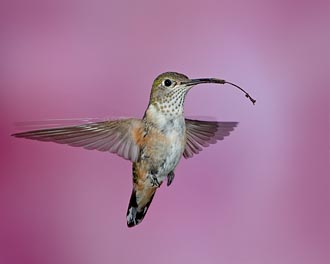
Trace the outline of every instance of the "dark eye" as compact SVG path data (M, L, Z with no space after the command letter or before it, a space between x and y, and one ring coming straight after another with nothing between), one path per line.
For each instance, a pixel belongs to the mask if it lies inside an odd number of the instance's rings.
M164 84L167 88L168 87L172 85L172 81L168 79L164 80Z

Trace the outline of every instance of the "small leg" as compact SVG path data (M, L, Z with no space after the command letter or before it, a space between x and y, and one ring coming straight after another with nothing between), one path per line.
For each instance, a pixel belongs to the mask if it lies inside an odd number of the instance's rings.
M170 186L174 179L175 175L173 171L172 171L168 174L167 179L167 186Z
M159 182L156 176L152 174L150 174L149 177L152 187L158 187L156 188L160 187L161 184Z

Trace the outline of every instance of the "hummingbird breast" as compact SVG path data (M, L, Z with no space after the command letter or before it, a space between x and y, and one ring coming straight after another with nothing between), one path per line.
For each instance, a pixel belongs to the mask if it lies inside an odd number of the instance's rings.
M162 113L150 106L146 113L145 119L146 121L146 134L144 138L144 144L141 151L140 162L143 167L145 172L152 174L157 177L158 181L161 183L167 176L170 172L174 170L181 158L183 153L186 139L185 134L185 123L183 115L172 115L172 116Z

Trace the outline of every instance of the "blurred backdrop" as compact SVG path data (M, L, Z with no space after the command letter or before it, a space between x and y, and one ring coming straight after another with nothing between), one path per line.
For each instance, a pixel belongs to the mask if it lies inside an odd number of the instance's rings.
M162 263L291 264L328 263L329 237L329 124L329 1L240 0L170 1L38 0L2 0L0 5L0 121L0 156L0 263L9 264L23 263L48 264ZM14 122L46 119L91 117L110 118L128 116L141 117L147 107L152 80L163 71L179 71L191 77L218 77L237 83L249 91L257 100L255 107L238 91L229 86L205 85L194 88L186 98L185 110L186 116L206 116L219 120L240 122L236 130L222 142L208 148L192 159L182 161L177 168L175 181L170 188L163 186L158 192L143 223L131 230L126 227L126 211L131 190L131 164L112 154L13 138L8 135L15 132Z

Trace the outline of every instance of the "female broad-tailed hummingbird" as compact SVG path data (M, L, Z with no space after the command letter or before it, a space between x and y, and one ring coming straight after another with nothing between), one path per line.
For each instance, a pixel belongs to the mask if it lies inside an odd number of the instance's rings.
M227 136L237 126L237 122L215 122L185 119L184 114L184 102L186 94L193 86L204 83L230 84L243 91L254 105L255 100L239 86L224 80L211 78L201 79L190 79L185 75L174 72L166 72L158 76L154 81L152 86L149 104L142 119L132 118L98 122L74 126L29 131L15 134L12 136L23 138L45 141L49 141L87 149L93 149L115 153L133 163L133 188L127 212L127 226L132 227L140 223L146 214L156 191L167 177L168 187L172 182L175 176L174 171L182 156L186 158L190 158L201 151L202 147L206 147Z

